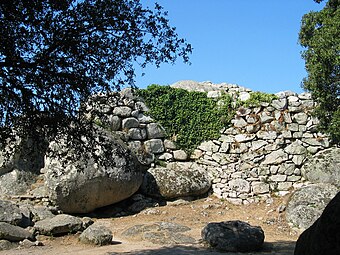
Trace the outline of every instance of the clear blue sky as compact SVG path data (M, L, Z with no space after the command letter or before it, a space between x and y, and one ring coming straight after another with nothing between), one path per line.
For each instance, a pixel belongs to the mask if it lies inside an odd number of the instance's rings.
M179 36L187 39L194 49L190 59L193 64L187 65L178 60L175 65L163 64L160 68L150 67L144 70L146 74L142 77L139 72L136 78L136 85L141 88L154 83L164 85L168 85L180 80L211 81L216 84L224 82L237 84L251 89L255 91L274 93L285 90L291 90L298 93L302 92L301 81L306 75L303 58L302 60L300 53L302 49L298 43L298 34L303 14L313 10L318 12L325 4L318 4L311 0L156 0L142 0L141 3L149 5L157 1L169 14L170 24L176 27Z

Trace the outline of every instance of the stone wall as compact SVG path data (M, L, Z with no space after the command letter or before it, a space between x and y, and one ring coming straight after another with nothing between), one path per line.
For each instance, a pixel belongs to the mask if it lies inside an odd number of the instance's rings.
M217 196L237 204L253 202L260 198L267 198L272 193L284 194L304 181L300 169L308 157L330 146L328 138L324 135L317 132L316 127L318 122L311 113L315 105L308 93L297 94L289 91L277 93L278 98L269 103L262 103L258 106L246 108L240 106L232 122L232 126L221 131L221 137L217 140L203 142L190 157L183 150L177 150L175 145L172 141L165 139L165 130L147 115L147 107L142 100L134 96L132 89L126 89L121 92L108 95L95 95L87 105L88 115L98 119L98 124L117 132L121 137L138 154L141 161L145 164L150 165L161 162L182 161L194 160L208 171L213 181L212 191ZM207 91L209 97L218 98L222 91L232 94L234 99L244 100L248 99L250 90L235 85L203 83L198 85L200 91ZM184 88L189 90L193 88L185 84ZM180 83L174 87L181 87ZM197 85L193 90L197 90Z

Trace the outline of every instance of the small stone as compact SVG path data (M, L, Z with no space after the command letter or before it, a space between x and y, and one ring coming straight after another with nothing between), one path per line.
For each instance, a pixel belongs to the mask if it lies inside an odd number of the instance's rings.
M125 129L135 128L139 127L139 122L136 118L130 117L131 118L127 118L123 119L122 124L122 128Z
M89 244L93 244L102 246L103 245L108 245L112 243L112 240L113 236L111 230L110 230L106 227L97 223L95 223L89 227L80 235L79 239L82 243Z
M175 150L174 152L173 150L173 155L175 160L183 161L187 160L188 156L186 152L183 150Z

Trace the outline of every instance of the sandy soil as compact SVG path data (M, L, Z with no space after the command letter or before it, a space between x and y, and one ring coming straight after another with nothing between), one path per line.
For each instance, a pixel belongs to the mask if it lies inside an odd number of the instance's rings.
M60 237L38 237L45 246L26 248L21 248L5 251L0 251L0 254L13 255L25 255L29 254L40 255L61 255L65 254L74 255L88 255L92 254L101 255L112 255L116 254L135 255L154 255L158 254L179 255L194 254L199 255L207 254L212 255L223 254L205 247L200 241L200 233L202 229L207 223L231 220L242 220L256 226L261 226L265 233L265 243L264 248L261 252L253 253L226 253L229 254L270 254L293 255L295 243L299 234L291 230L288 226L285 221L284 213L279 213L277 209L286 203L286 198L273 198L272 203L263 202L259 204L237 206L213 197L209 197L185 203L175 203L164 206L146 209L135 215L116 218L102 218L94 219L112 230L114 237L112 245L99 247L83 244L78 241L79 234ZM129 239L123 236L122 232L130 227L139 224L147 224L161 221L172 222L191 227L191 231L184 233L196 239L196 243L188 245L176 245L164 246L143 240L137 240Z

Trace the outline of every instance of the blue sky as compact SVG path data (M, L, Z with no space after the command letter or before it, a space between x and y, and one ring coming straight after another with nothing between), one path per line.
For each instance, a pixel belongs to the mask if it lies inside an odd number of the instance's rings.
M311 0L157 0L169 13L170 24L176 27L179 36L187 39L194 49L190 59L191 65L184 64L179 59L175 65L163 64L160 68L150 67L144 70L145 76L137 74L136 83L137 87L144 88L150 84L168 85L180 80L211 81L216 84L224 82L236 84L258 91L273 93L285 90L291 90L298 93L302 93L301 83L306 74L303 60L300 54L302 48L297 44L302 15L313 10L317 11L323 8L324 4L318 4ZM155 0L141 0L143 4L151 5Z

